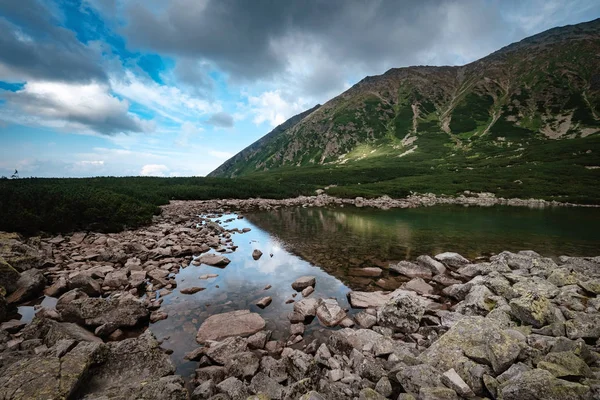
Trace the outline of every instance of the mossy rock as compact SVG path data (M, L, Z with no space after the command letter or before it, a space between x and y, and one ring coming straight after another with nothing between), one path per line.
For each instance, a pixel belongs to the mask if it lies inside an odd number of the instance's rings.
M544 357L543 361L540 361L536 367L547 370L553 375L558 378L569 377L586 377L590 378L592 375L592 371L585 362L574 353L570 351L566 351L562 352L556 352L550 353Z
M4 295L11 293L17 288L17 282L20 276L19 272L16 270L7 262L0 256L0 292Z

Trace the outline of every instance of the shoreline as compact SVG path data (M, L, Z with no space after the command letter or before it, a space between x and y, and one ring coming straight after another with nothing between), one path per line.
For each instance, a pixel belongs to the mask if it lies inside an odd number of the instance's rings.
M359 197L353 198L341 198L330 196L326 194L320 194L313 196L299 196L294 198L278 199L251 198L247 199L221 199L199 200L171 200L169 204L161 206L161 210L169 212L172 207L178 208L183 204L191 204L203 211L221 208L228 210L239 210L244 211L257 210L268 210L283 207L316 207L339 206L354 206L359 208L368 207L381 209L429 207L439 205L455 205L484 207L501 206L539 208L554 207L589 208L600 208L600 204L582 204L566 202L550 201L539 199L526 199L514 198L508 199L496 196L492 193L481 193L456 196L441 196L428 193L426 194L414 194L405 198L395 199L386 196L370 199Z

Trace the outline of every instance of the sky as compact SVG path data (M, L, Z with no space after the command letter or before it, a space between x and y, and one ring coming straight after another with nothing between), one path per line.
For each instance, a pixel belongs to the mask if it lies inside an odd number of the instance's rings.
M600 3L596 0L417 0L4 0L0 2L0 175L10 176L17 168L21 177L151 176L203 176L290 117L340 94L366 76L382 74L390 68L417 65L462 65L482 57L502 47L552 27L588 21L600 17Z

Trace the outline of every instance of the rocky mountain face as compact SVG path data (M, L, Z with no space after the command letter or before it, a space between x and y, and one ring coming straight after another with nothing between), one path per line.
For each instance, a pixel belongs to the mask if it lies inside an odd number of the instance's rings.
M366 162L374 158L403 159L409 161L426 160L446 160L457 155L469 160L508 159L519 158L526 150L548 141L593 138L600 132L600 19L585 23L552 29L503 48L482 59L463 66L449 67L418 66L392 69L379 76L367 77L342 94L326 103L293 117L213 171L209 176L234 177L285 166L338 165Z

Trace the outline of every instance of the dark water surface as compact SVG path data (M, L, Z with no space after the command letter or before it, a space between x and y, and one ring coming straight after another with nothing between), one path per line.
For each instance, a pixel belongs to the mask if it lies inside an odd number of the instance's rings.
M294 304L284 304L295 292L290 285L297 277L313 274L317 279L314 297L335 297L342 307L350 307L345 296L351 290L380 290L374 279L354 276L350 268L373 266L386 267L390 261L413 259L422 254L434 255L444 251L454 251L472 259L506 250L514 251L532 249L546 256L595 256L600 254L600 209L575 209L571 208L533 209L511 207L471 208L438 206L429 208L385 210L348 208L289 208L247 214L245 219L223 224L227 228L252 228L250 232L232 234L233 241L240 248L226 256L232 261L226 268L190 265L177 275L178 288L165 297L162 309L169 314L168 319L152 324L151 329L159 339L164 339L164 347L175 351L172 356L180 374L188 377L198 363L182 360L185 353L197 347L195 336L200 325L210 315L240 309L249 309L262 315L275 339L287 339L289 335L288 313L292 311ZM307 329L306 340L319 334L320 326L316 319ZM207 289L192 295L182 295L179 289L198 285ZM254 305L263 296L272 296L273 303L263 310ZM384 272L383 278L397 287L402 283L402 279ZM265 254L256 262L251 256L253 249L259 249ZM219 274L217 278L205 280L198 279L203 274ZM225 215L219 220L225 220L236 215ZM273 285L270 290L263 290L268 285Z

